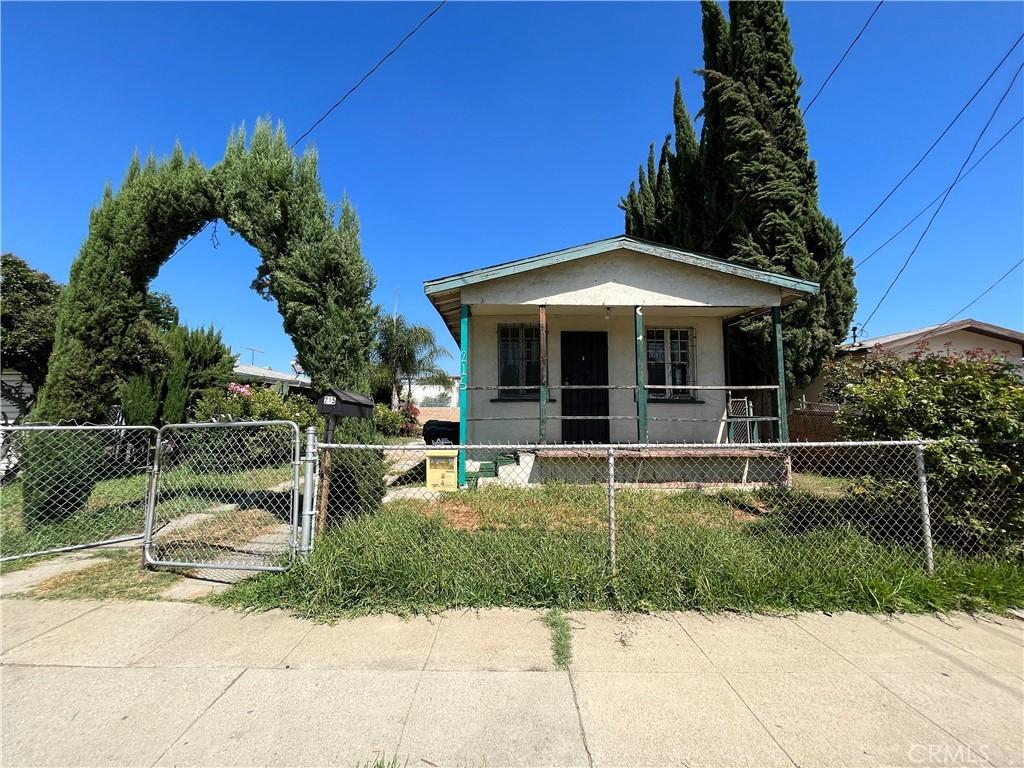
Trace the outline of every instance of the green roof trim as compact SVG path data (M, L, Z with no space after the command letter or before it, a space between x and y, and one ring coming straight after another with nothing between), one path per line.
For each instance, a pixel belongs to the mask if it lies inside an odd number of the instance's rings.
M623 235L552 252L430 280L424 282L424 290L427 295L459 289L466 286L511 276L584 258L622 248L697 267L777 286L784 289L810 295L818 293L819 287L817 283L788 275L751 268L710 256Z

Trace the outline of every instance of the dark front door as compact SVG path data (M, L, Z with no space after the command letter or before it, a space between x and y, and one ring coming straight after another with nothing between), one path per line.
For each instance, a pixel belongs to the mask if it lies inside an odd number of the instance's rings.
M607 332L561 332L561 360L562 384L570 386L608 385L608 357ZM563 389L560 394L562 401L562 443L594 442L599 443L609 443L609 421L605 418L572 419L571 417L607 417L609 413L609 395L607 389Z

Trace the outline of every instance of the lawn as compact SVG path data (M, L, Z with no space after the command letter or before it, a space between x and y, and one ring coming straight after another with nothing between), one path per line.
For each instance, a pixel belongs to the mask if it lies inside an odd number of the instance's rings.
M624 490L617 491L617 568L610 569L606 487L551 484L523 489L489 487L475 491L446 494L437 500L398 500L382 505L377 512L354 517L319 537L313 555L287 572L245 581L217 598L220 603L261 610L280 606L317 620L332 620L349 614L381 611L428 612L457 607L516 606L579 609L747 611L838 610L870 611L999 610L1024 604L1024 569L1019 562L960 557L938 548L934 577L925 574L914 505L900 501L901 515L889 507L871 516L863 499L851 496L834 480L809 476L796 478L793 491L727 492Z
M144 528L147 474L133 474L128 476L102 480L96 484L83 508L63 520L28 525L24 516L22 485L20 480L0 486L0 557L77 545L142 533ZM292 466L284 465L237 471L197 473L186 467L178 467L161 475L160 502L157 508L158 525L190 513L201 512L217 505L236 504L246 510L268 507L277 514L282 505L290 512L290 502L287 491L272 491L291 483ZM244 519L237 524L247 531L268 522ZM14 561L4 569L9 571L24 561ZM212 532L223 537L223 531Z

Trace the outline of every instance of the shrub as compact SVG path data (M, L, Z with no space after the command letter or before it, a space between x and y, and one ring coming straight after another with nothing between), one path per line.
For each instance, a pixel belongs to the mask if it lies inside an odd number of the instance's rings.
M920 439L937 441L927 447L927 465L935 534L942 540L982 550L1024 556L1024 416L1024 385L1017 367L1002 358L977 351L963 354L925 354L922 350L907 360L885 352L871 353L863 363L835 368L847 380L831 384L841 403L837 421L844 437L857 440Z
M413 403L407 403L398 411L402 418L402 422L400 432L401 436L413 436L419 434L420 430L419 420L420 410Z
M23 470L24 515L27 526L59 522L79 512L85 505L97 481L101 476L106 457L101 436L91 432L71 433L64 431L41 431L26 434L21 459Z
M282 396L272 389L232 383L225 389L207 389L198 401L193 412L193 421L262 421L279 420L294 421L302 431L311 425L322 430L322 417L317 413L315 405L306 398L299 395Z
M243 430L227 429L181 433L182 451L190 468L198 472L219 472L258 467L290 461L292 436L287 430ZM207 390L196 404L194 419L201 422L294 421L302 431L311 425L322 430L322 419L311 402L305 398L295 395L283 397L275 390L232 383L225 389Z
M405 415L400 411L393 411L385 404L379 403L374 406L373 415L373 422L375 430L381 435L387 437L394 437L400 434L405 421Z

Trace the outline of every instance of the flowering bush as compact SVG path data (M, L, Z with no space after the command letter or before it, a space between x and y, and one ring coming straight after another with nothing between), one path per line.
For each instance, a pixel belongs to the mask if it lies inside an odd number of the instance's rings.
M415 436L421 431L419 423L420 409L416 407L413 403L405 403L399 412L402 418L400 430L400 435L405 436Z
M237 395L248 398L252 396L253 392L251 385L243 384L239 384L235 382L231 382L228 386L228 393Z

